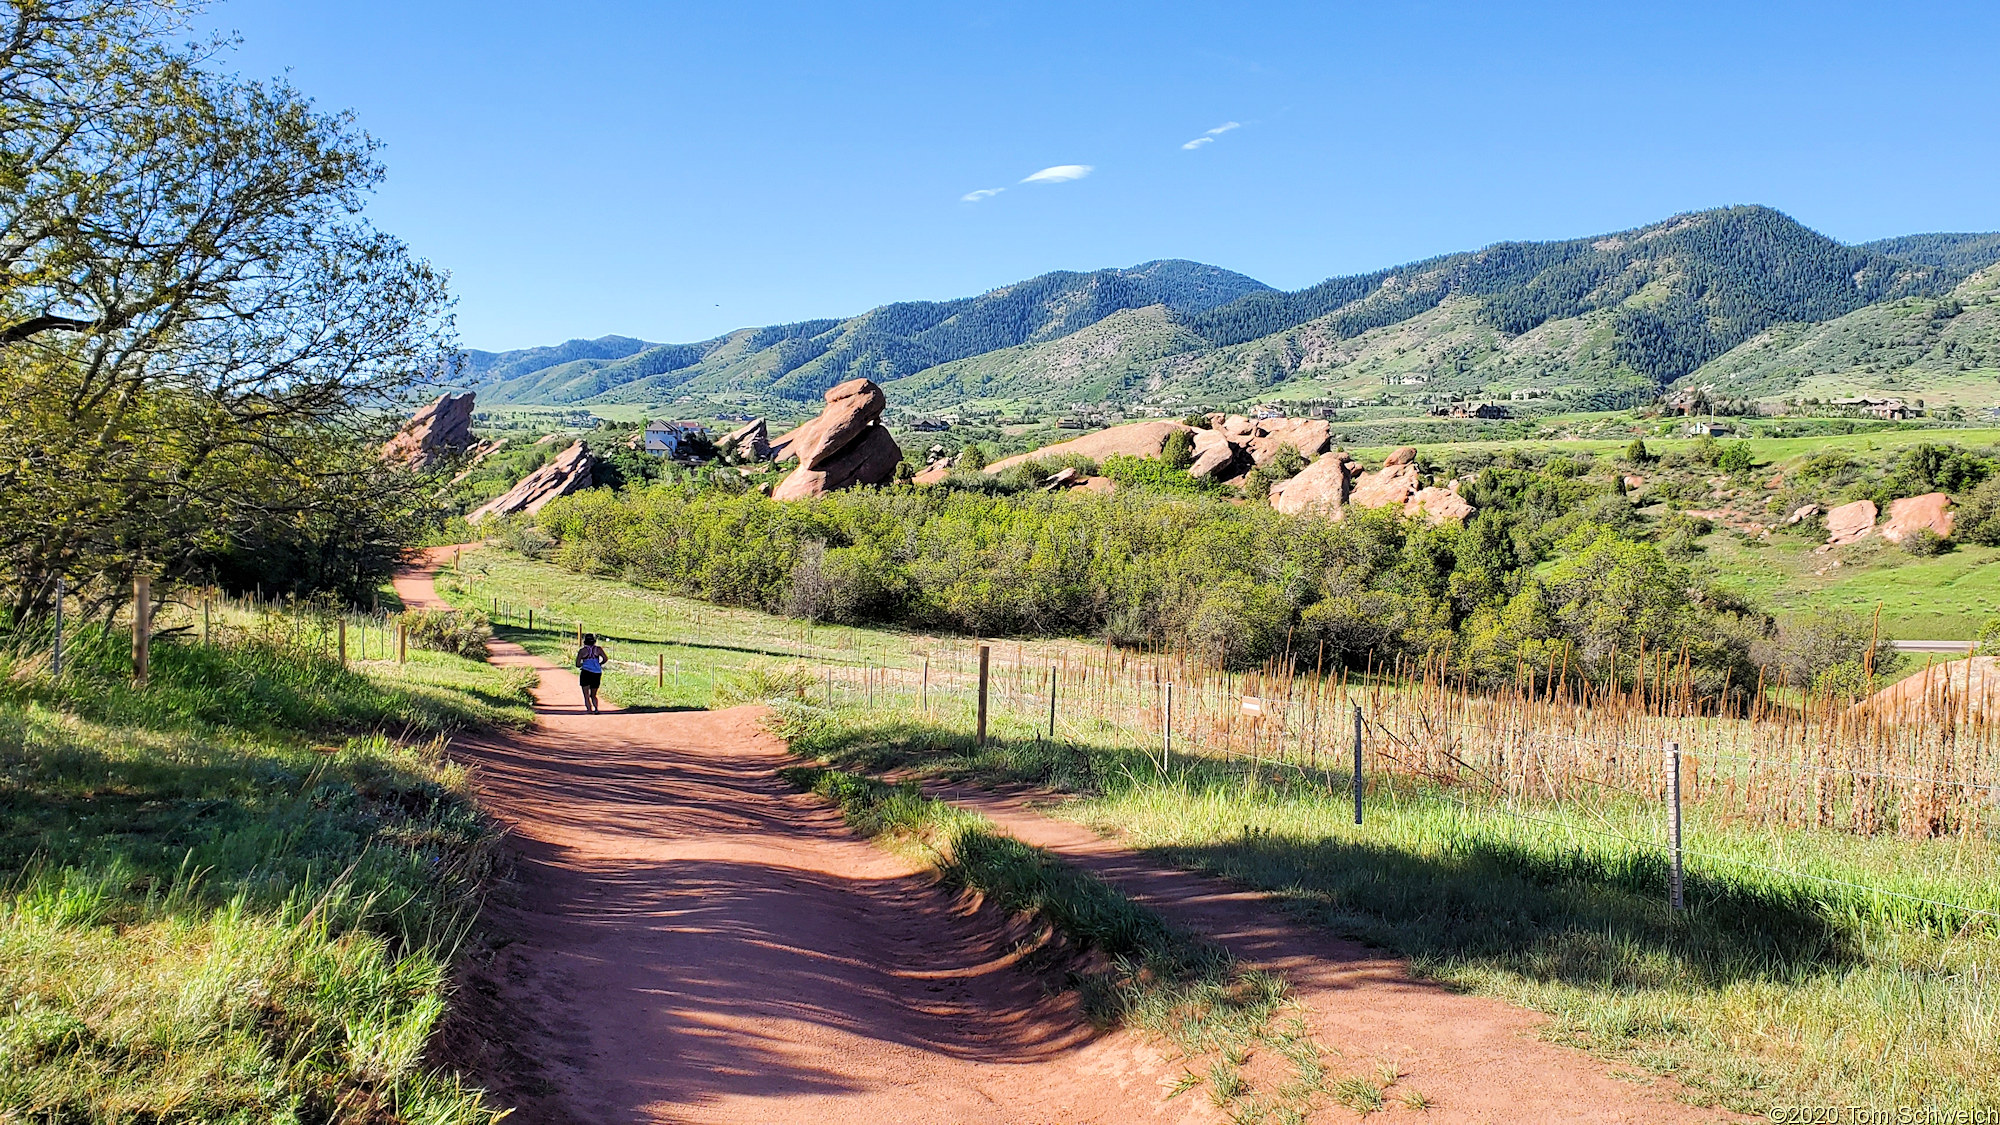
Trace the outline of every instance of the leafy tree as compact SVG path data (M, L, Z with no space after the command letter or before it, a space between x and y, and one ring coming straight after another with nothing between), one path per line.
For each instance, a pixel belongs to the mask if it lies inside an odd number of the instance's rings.
M1651 463L1656 459L1645 444L1644 439L1636 436L1628 446L1624 454L1624 459L1628 464L1637 465L1646 465Z
M1755 458L1748 443L1744 441L1736 441L1726 445L1717 454L1714 463L1715 468L1722 472L1732 474L1752 471L1756 465Z
M358 449L383 437L371 409L394 404L415 381L439 373L451 352L444 278L359 216L363 198L382 175L373 144L347 116L321 114L286 84L246 82L209 73L212 47L181 45L186 10L176 5L116 0L48 0L0 11L0 227L6 252L0 259L0 580L17 621L46 612L58 576L105 609L141 568L179 578L296 533L317 534L316 552L340 552L356 504L413 510L429 484L413 474L388 475ZM380 519L347 581L387 565Z
M966 471L982 471L988 463L986 455L981 445L975 442L966 444L955 461L953 468Z

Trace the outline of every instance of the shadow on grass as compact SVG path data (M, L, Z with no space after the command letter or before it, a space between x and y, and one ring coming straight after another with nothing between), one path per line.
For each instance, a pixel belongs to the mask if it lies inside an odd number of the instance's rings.
M912 774L992 785L1029 785L1069 795L1100 798L1099 814L1111 821L1143 819L1151 835L1177 841L1140 850L1162 865L1200 871L1270 892L1310 924L1434 965L1471 964L1594 989L1660 986L1714 990L1738 980L1836 971L1864 960L1853 917L1794 886L1689 874L1686 912L1668 910L1669 862L1664 853L1553 838L1495 816L1466 818L1454 804L1413 791L1371 800L1365 829L1291 835L1276 827L1310 812L1318 823L1342 824L1347 817L1346 772L1260 771L1238 763L1177 757L1167 778L1139 751L997 738L981 749L957 732L922 722L805 718L789 722L793 750L846 768Z

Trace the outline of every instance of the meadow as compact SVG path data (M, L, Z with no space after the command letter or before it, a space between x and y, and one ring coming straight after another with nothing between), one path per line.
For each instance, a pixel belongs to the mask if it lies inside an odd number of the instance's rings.
M1170 756L1158 721L1109 690L1118 657L1099 646L1057 639L996 643L990 741L974 744L970 640L881 629L818 627L749 610L721 608L484 550L468 553L447 595L464 606L500 610L500 632L564 662L579 626L613 638L607 697L624 705L685 707L743 698L744 684L780 683L794 751L827 767L864 774L1034 783L1058 799L1051 811L1121 837L1168 863L1223 875L1268 891L1308 922L1398 953L1420 974L1546 1013L1546 1035L1608 1057L1637 1082L1670 1077L1689 1099L1755 1113L1785 1103L1981 1106L2000 1096L1999 892L1989 875L2000 852L1984 813L1925 838L1859 831L1842 816L1825 823L1752 815L1755 792L1726 782L1727 765L1705 758L1686 804L1685 911L1671 909L1665 805L1656 786L1617 785L1613 763L1580 749L1575 776L1554 794L1476 784L1433 768L1408 768L1394 742L1370 725L1362 825L1354 825L1346 734L1339 728L1274 746L1235 722L1233 694L1205 712L1183 694ZM1627 778L1659 777L1659 745L1650 741L1611 747ZM537 608L537 631L521 630L508 607ZM1052 732L1049 678L1059 683Z
M126 633L71 635L65 668L55 676L44 651L24 650L0 672L0 1016L0 1116L28 1120L273 1122L377 1119L441 1125L493 1122L499 1116L428 1052L446 1011L452 959L467 940L495 871L497 832L473 803L466 774L450 757L449 738L465 728L529 723L525 676L452 655L412 650L406 664L384 659L349 664L235 614L217 614L209 644L185 632L153 645L150 683L134 687Z

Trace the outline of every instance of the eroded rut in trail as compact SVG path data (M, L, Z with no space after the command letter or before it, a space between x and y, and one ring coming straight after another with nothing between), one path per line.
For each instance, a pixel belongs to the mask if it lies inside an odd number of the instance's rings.
M1133 1033L1094 1031L1054 975L1015 963L1021 932L939 890L904 861L848 833L836 812L780 782L775 770L791 761L751 707L715 711L582 713L573 676L509 643L492 645L494 662L539 669L534 731L461 740L452 753L474 766L483 803L510 829L519 893L487 913L498 951L472 968L454 1034L459 1052L522 1122L906 1123L1213 1122L1222 1118L1199 1092L1166 1097L1181 1069ZM1718 1118L1612 1079L1600 1063L1533 1038L1533 1016L1417 983L1377 954L1296 931L1260 900L1193 877L1143 868L1129 852L1007 802L986 807L1031 842L1049 844L1139 894L1176 921L1220 939L1298 982L1335 1074L1372 1065L1387 1045L1433 1108L1389 1112L1427 1122L1706 1122ZM396 590L409 607L440 606L428 569L399 575ZM1329 1103L1313 1120L1355 1120L1356 1114Z

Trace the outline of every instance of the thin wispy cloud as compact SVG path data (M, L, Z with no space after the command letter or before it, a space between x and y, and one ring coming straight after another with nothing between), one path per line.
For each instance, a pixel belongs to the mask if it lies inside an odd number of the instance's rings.
M1181 146L1184 150L1195 150L1212 143L1221 135L1241 127L1241 123L1230 121L1205 131L1204 135L1188 141Z
M1004 188L992 188L990 189L978 189L961 196L961 202L970 203L976 203L999 194L1005 190Z
M1023 179L1020 183L1060 183L1073 181L1083 178L1092 172L1094 166L1078 164L1068 164L1048 167L1034 173Z

